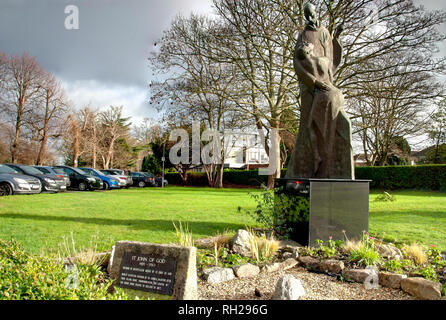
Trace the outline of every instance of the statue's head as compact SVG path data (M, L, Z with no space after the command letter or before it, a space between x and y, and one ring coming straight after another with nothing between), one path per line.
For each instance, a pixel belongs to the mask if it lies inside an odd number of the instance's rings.
M308 23L309 24L313 26L318 26L318 21L316 15L316 9L314 5L312 3L308 2L307 2L304 7L304 15Z

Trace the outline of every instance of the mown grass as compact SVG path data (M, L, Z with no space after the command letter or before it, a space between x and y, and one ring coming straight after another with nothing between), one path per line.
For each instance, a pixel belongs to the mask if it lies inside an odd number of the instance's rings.
M171 243L176 241L175 230L172 223L180 221L189 225L195 239L213 235L217 233L255 225L254 221L246 215L237 212L238 205L247 209L254 208L255 204L247 193L254 190L238 189L220 189L169 187L164 189L156 188L123 190L106 192L51 194L5 197L0 198L0 239L7 240L13 238L22 243L24 247L34 253L47 253L58 249L64 237L70 237L71 231L77 247L88 247L93 236L97 237L98 250L109 250L114 242L121 240L127 240L157 243ZM372 192L370 198L370 232L388 240L394 240L410 243L414 241L425 245L436 244L442 251L446 251L446 193L410 191L392 192L396 198L396 202L374 202L380 192Z
M156 188L120 190L107 192L84 192L5 197L0 198L0 239L8 240L12 238L22 243L24 247L34 253L45 253L57 249L65 237L70 237L71 231L77 247L88 247L93 235L97 238L98 250L109 250L114 242L121 240L141 241L156 243L169 243L177 241L173 222L181 221L188 224L195 238L208 236L226 230L236 230L253 223L252 219L236 211L238 204L247 207L254 205L246 190L230 189L218 190L199 188L168 187L164 189Z
M389 241L397 241L405 243L410 243L415 242L428 246L432 244L437 246L444 252L446 252L446 194L438 192L408 191L390 192L397 200L393 202L374 202L375 198L381 193L372 191L370 198L370 232Z

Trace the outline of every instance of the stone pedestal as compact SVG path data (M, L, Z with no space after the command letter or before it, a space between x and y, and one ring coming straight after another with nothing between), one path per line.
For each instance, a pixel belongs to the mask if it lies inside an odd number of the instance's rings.
M279 190L276 195L276 205L287 206L287 225L292 229L291 238L303 245L316 246L316 240L328 241L330 237L334 240L345 240L344 232L348 239L359 239L364 231L368 233L369 223L369 180L349 180L315 179L285 178L276 180L276 186Z

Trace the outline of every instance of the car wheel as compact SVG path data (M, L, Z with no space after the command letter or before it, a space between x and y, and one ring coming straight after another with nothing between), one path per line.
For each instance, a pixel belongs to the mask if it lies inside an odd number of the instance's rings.
M87 189L87 185L83 182L80 182L78 187L79 191L85 191Z
M145 187L145 183L142 181L141 180L138 184L139 187L141 188Z
M103 186L103 190L109 190L110 188L108 183L106 182L104 182Z
M8 196L13 194L13 190L11 186L7 183L2 183L4 184L0 184L0 196Z

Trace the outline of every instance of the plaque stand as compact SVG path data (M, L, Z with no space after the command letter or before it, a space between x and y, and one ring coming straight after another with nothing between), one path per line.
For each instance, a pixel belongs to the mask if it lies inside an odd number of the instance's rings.
M335 240L359 239L364 232L368 232L369 224L369 186L370 180L311 179L291 178L276 179L275 187L279 189L276 193L276 205L282 205L284 197L288 207L284 209L287 213L286 226L292 229L291 239L305 246L316 246L316 240L326 241L330 239Z

